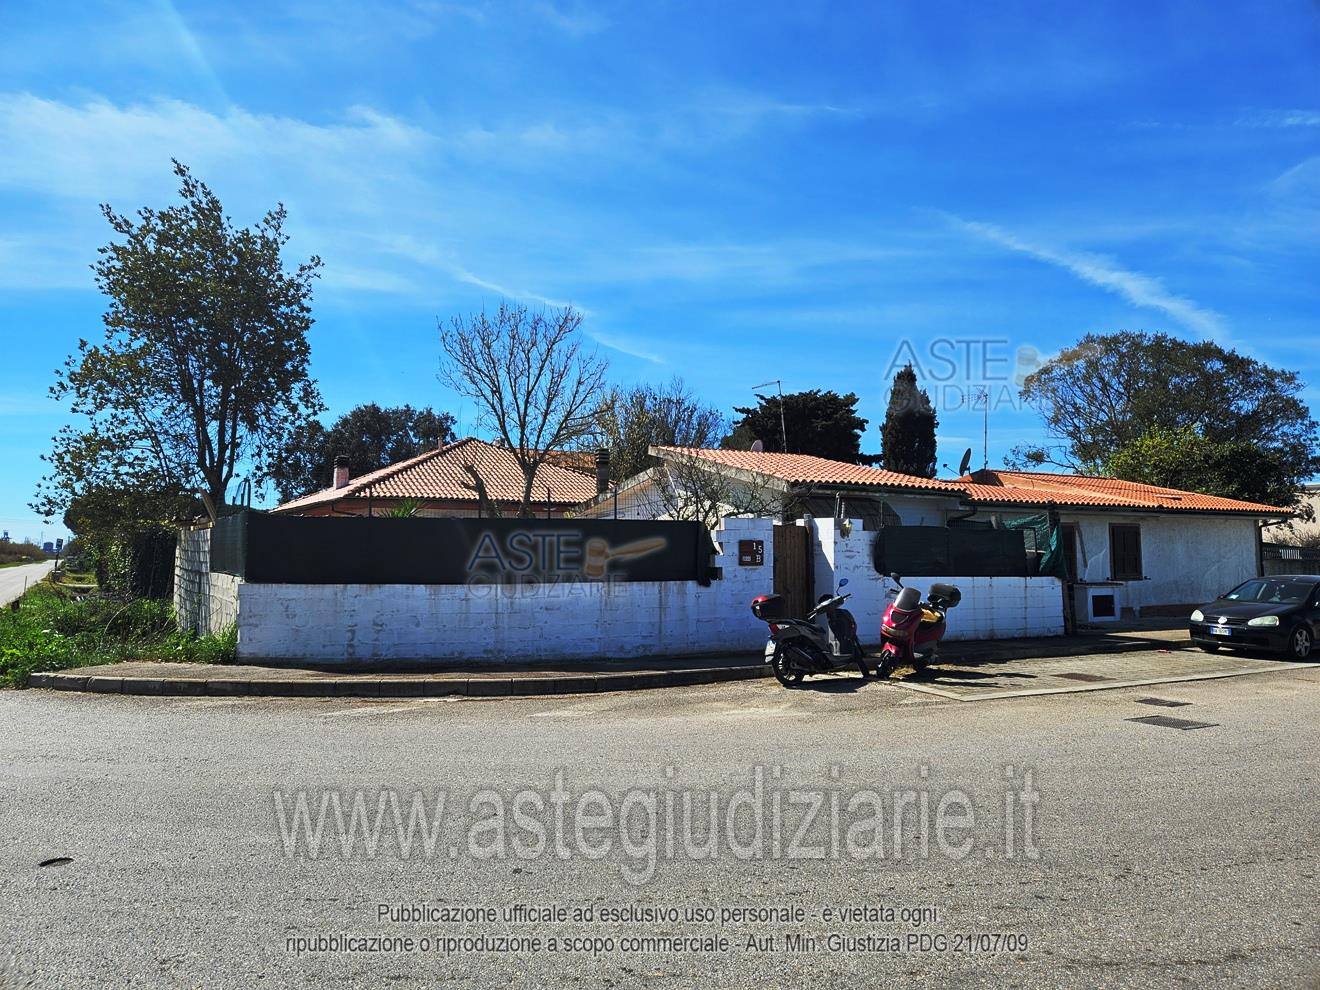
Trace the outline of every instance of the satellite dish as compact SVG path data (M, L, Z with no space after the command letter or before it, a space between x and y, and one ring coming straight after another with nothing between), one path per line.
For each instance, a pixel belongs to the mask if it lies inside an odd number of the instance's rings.
M972 456L972 448L967 448L962 457L958 471L959 476L965 476L968 472Z
M764 447L763 442L759 439L755 439L750 448L752 452L764 452Z

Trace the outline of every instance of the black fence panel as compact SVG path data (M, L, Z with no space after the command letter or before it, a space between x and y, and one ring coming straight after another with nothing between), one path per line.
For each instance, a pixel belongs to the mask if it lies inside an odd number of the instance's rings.
M1263 543L1262 548L1262 571L1265 576L1288 574L1320 575L1320 548L1268 543Z
M873 561L878 574L896 572L903 576L1028 576L1033 572L1023 530L1013 530L902 526L884 528L876 532L873 547Z
M713 544L708 530L701 523L680 521L384 518L307 517L245 513L218 520L212 534L211 569L237 575L250 582L324 584L416 584L517 583L593 580L630 581L708 581Z
M242 577L245 572L245 565L247 534L247 523L250 513L241 512L223 516L217 519L211 531L210 556L210 570Z

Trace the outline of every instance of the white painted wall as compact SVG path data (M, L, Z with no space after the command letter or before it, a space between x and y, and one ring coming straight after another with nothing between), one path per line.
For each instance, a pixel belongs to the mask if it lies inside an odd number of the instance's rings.
M1256 526L1254 518L1184 515L1122 515L1115 513L1061 513L1061 522L1078 524L1079 537L1077 552L1079 577L1087 581L1108 581L1111 577L1109 529L1110 523L1140 524L1144 579L1121 582L1119 589L1123 609L1208 602L1242 581L1257 575Z
M953 640L1051 636L1064 634L1062 583L1053 577L921 577L904 581L924 594L932 584L941 582L955 585L962 591L962 603L948 611L946 639ZM863 532L860 521L854 521L851 534L845 538L834 518L812 520L816 552L815 576L818 594L828 590L838 578L847 577L850 583L844 590L852 595L847 605L857 619L862 642L869 644L879 643L881 617L890 600L885 592L894 585L874 570L872 551L873 532Z
M750 600L773 589L773 523L766 519L730 519L715 535L723 550L716 561L724 576L705 588L694 582L623 582L608 586L585 584L535 589L514 586L394 585L314 585L242 583L239 587L239 659L307 660L325 663L383 660L485 660L493 663L671 655L758 650L766 641L766 626L750 613ZM766 559L761 567L738 567L736 541L740 539L763 539Z

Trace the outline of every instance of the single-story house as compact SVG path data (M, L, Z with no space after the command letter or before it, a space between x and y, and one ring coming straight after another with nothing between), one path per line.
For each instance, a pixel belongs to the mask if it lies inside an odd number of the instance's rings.
M522 503L524 475L512 451L469 436L400 462L353 478L349 466L337 457L332 487L285 503L271 511L277 513L313 516L379 516L392 508L410 502L417 504L416 516L450 518L497 514L505 516L516 515ZM552 462L560 458L552 456L538 467L532 490L532 503L536 516L558 518L599 493L603 486L596 476ZM486 501L480 500L477 478L485 489Z
M1057 531L1079 620L1113 619L1123 614L1180 614L1260 572L1261 527L1291 517L1286 509L1109 478L1016 471L982 470L954 479L926 479L806 455L652 446L661 464L595 498L576 514L600 518L679 518L717 503L716 515L857 520L866 531L892 526L998 527L1029 514L1045 513Z

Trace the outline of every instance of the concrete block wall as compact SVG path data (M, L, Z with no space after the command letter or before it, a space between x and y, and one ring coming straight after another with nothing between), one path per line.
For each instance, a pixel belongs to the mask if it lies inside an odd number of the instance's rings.
M175 562L174 603L176 617L180 627L204 635L218 634L238 621L239 598L238 593L239 579L230 575L210 572L210 547L211 529L206 527L180 529Z
M962 590L962 602L948 612L947 640L1051 636L1064 634L1062 583L1052 577L919 577L904 582L926 593L933 583L950 583ZM845 536L834 518L812 519L816 559L817 594L826 592L838 578L847 577L850 583L844 590L852 595L847 605L857 618L861 640L867 644L879 643L881 617L890 600L886 593L894 584L874 570L872 552L873 532L863 532L861 521L853 521L851 535Z
M613 584L564 584L552 587L425 585L315 585L239 583L239 658L358 663L377 660L485 660L493 663L646 656L759 650L766 638L766 627L750 613L751 599L773 589L773 522L766 519L729 519L715 535L720 551L715 560L723 575L705 588L694 582L624 582ZM737 540L762 539L765 545L765 563L759 567L738 566Z

